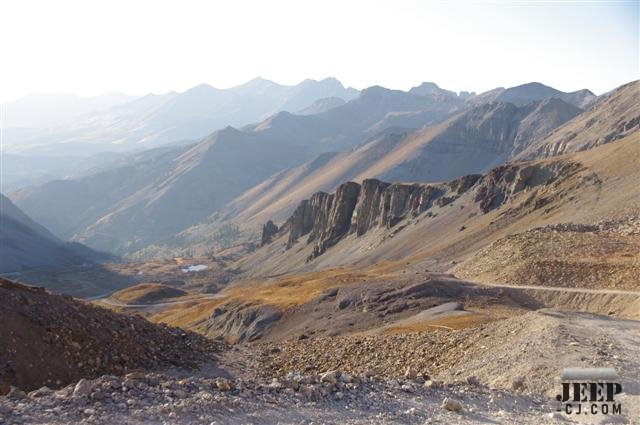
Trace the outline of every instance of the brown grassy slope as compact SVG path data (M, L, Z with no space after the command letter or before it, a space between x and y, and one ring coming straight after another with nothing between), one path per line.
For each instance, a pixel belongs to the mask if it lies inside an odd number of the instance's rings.
M381 269L360 271L349 267L300 274L271 279L250 279L239 281L222 292L223 298L215 300L197 301L168 308L150 317L152 321L162 322L191 329L197 329L200 324L208 319L213 309L223 304L230 304L237 303L245 305L269 305L283 311L311 301L321 295L325 290L353 283L360 282L384 273Z
M166 285L154 283L143 283L116 292L110 296L111 299L126 304L148 304L186 295L186 292Z
M500 238L536 227L556 223L593 223L603 219L622 218L640 210L640 171L637 165L640 160L640 134L636 133L620 141L585 152L537 161L531 164L568 163L579 163L579 170L571 175L563 176L551 184L538 187L532 191L523 191L501 207L484 214L473 199L473 189L445 207L433 207L431 217L423 215L400 223L391 229L379 228L360 237L351 234L322 255L310 262L305 261L313 248L301 240L289 250L285 249L285 238L278 239L239 261L238 265L250 275L263 276L303 271L319 270L339 265L368 265L387 260L403 260L412 264L419 263L437 270L447 270L456 262L463 260Z

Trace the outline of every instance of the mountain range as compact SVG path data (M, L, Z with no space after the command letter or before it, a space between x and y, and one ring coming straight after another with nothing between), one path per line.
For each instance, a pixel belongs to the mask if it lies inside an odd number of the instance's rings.
M544 98L519 107L509 103L491 102L476 106L468 106L448 119L418 129L391 127L348 151L323 153L299 166L279 172L239 196L201 222L185 229L169 240L153 247L148 253L168 252L186 246L203 248L217 245L217 239L231 228L241 239L256 234L266 220L284 220L294 209L300 200L307 198L317 191L332 191L345 181L360 182L367 178L378 178L390 181L407 181L424 182L445 181L470 173L481 173L503 163L520 160L528 146L537 142L556 130L572 127L587 114L598 115L616 105L629 117L639 116L638 106L629 102L629 91L638 90L638 82L618 89L599 102L610 102L607 107L584 112L577 107L558 98ZM587 137L602 137L611 131L608 127L594 126ZM572 151L585 149L577 145Z
M562 124L579 114L582 110L559 99L545 99L520 108L508 103L493 102L472 108L440 124L414 131L404 128L392 127L351 151L323 154L295 168L278 173L233 201L228 207L229 214L240 222L249 223L255 218L260 224L270 218L282 218L283 214L289 213L297 202L317 191L332 191L341 183L347 181L360 182L367 178L378 178L390 181L409 181L424 182L445 181L470 173L478 173L511 160L525 146L533 140Z
M581 142L585 138L605 143L637 131L638 106L632 100L639 82L630 83L597 100L589 90L567 93L536 83L479 94L450 92L428 82L406 92L373 86L347 102L344 88L334 80L310 81L289 88L259 79L233 89L233 99L244 96L255 97L257 93L289 93L287 97L253 112L289 108L300 113L278 112L261 121L238 128L224 127L195 143L176 144L123 156L72 178L56 180L10 193L10 198L30 216L60 238L81 242L95 249L131 256L170 255L185 249L218 247L223 234L226 244L258 239L259 228L268 220L284 220L302 200L319 191L331 192L345 182L375 178L392 182L443 182L470 174L483 173L505 163L584 149L593 145ZM187 96L171 94L162 99L140 98L126 105L129 109L148 101L140 110L156 109L145 122L150 122L172 109L177 111L174 123L183 122L190 132L201 117L209 116L211 123L219 119L214 110L188 115L189 105L201 96L230 96L204 86L195 88ZM564 142L562 151L538 147L558 144L553 139L587 123L591 123L580 137ZM305 104L298 96L311 92L320 97ZM343 91L339 102L326 86ZM625 119L615 121L621 113Z
M23 128L11 129L15 126L23 127L30 122L27 118L14 120L10 118L21 111L21 100L6 105L8 119L5 140L6 151L13 153L21 153L57 155L88 155L104 151L121 152L133 149L149 148L168 143L201 138L216 130L229 125L240 126L264 119L271 115L284 110L294 112L309 106L319 99L330 97L337 97L347 101L357 96L358 90L343 87L337 79L329 78L320 81L306 80L294 86L280 85L268 80L257 78L247 83L227 89L219 89L206 84L201 84L181 93L173 92L159 95L151 94L95 111L90 110L78 117L61 122L57 118L55 125L33 130ZM48 103L59 103L58 97L45 98Z
M141 158L151 169L143 171L139 164L133 173L142 177L130 182L127 171L106 172L114 178L107 178L102 174L79 179L54 180L41 186L19 190L10 196L31 215L62 238L75 237L79 240L109 251L120 252L137 250L152 242L168 237L201 220L233 198L278 171L297 165L319 153L339 149L351 148L364 140L370 127L385 118L390 111L419 110L423 112L425 122L432 122L449 116L461 102L455 97L443 102L432 96L419 96L403 92L374 87L364 91L359 97L339 107L314 115L296 115L286 112L280 112L259 123L246 126L240 130L230 127L221 129L194 145L168 148L161 165ZM111 201L109 193L118 193L118 198ZM103 204L109 200L106 208L95 207ZM70 210L76 211L74 216L69 215Z
M21 129L26 132L31 130L54 125L60 122L65 122L75 119L82 115L99 112L134 100L136 97L117 92L110 92L102 95L90 97L82 97L67 93L39 94L34 94L3 104L3 119L5 129Z

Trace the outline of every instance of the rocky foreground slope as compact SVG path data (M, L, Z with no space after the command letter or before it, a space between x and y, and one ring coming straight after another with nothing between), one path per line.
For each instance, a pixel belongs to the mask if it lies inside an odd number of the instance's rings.
M575 419L593 423L608 423L612 416L579 418L558 414L553 396L557 391L560 371L564 364L615 367L621 371L625 392L616 399L623 405L623 414L614 417L615 423L631 423L639 412L636 377L640 367L638 360L638 332L634 323L585 314L579 315L546 310L464 331L419 332L388 335L355 335L336 338L319 338L237 346L221 353L217 370L188 373L131 373L123 377L107 375L91 380L84 379L56 391L44 387L29 393L14 390L6 397L0 397L0 420L9 423L117 423L140 424L150 423L265 424L277 423L394 424L454 423L459 424L498 423L539 424L563 423Z
M469 424L502 422L535 424L555 423L557 416L541 396L514 394L470 383L445 385L439 382L411 379L385 380L375 376L354 376L334 370L321 375L294 373L279 379L234 379L193 376L188 378L153 374L133 374L124 378L104 376L92 381L85 380L57 391L38 390L27 395L18 391L7 398L0 397L0 420L10 424L31 423L62 424L74 423L99 424L125 423L134 425L154 423L189 424L286 424L309 423L344 424L404 424L445 423Z
M59 388L82 378L94 378L104 374L124 374L135 369L154 369L170 367L196 368L201 362L213 360L217 345L197 334L168 326L153 324L139 317L120 315L65 296L55 295L41 288L22 285L5 279L0 278L0 371L0 392L4 395L14 386L27 391L42 387Z

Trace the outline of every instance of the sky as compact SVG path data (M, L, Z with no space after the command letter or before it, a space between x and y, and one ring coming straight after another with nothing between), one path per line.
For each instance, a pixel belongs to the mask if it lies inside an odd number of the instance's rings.
M426 80L451 90L485 91L500 86L508 87L535 80L568 92L586 87L599 94L639 77L639 1L563 2L437 2L398 0L380 1L312 1L258 0L254 1L72 0L40 1L22 0L0 2L0 101L6 102L32 93L61 92L89 96L115 90L135 95L185 90L203 82L225 89L259 76L284 84L295 84L307 78L337 77L346 85L360 89L375 85L405 90Z

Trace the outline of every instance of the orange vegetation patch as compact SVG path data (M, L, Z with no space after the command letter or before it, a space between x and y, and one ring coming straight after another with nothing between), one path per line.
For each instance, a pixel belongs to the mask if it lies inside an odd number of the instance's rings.
M341 268L327 270L277 278L273 281L255 280L240 282L221 293L221 299L195 300L191 303L182 303L167 308L150 316L149 319L155 322L161 322L198 331L198 325L208 319L216 307L229 302L237 302L256 305L269 304L284 311L288 309L308 302L319 296L327 289L364 281L380 275L374 272ZM187 298L182 296L181 300Z
M168 308L159 313L154 314L148 318L154 322L160 322L179 327L190 329L208 318L213 310L225 300L223 299L210 299L205 301L201 301L195 300L191 303L184 303L178 304L174 307Z
M127 304L146 303L150 303L160 301L169 298L173 298L186 295L186 292L166 285L155 283L145 283L126 288L116 292L108 298Z
M259 304L269 304L282 309L286 309L306 303L319 296L327 289L365 281L372 278L380 278L379 274L368 270L354 270L342 269L332 269L296 275L282 277L274 282L254 281L248 281L224 291L227 300L237 300L244 303Z

